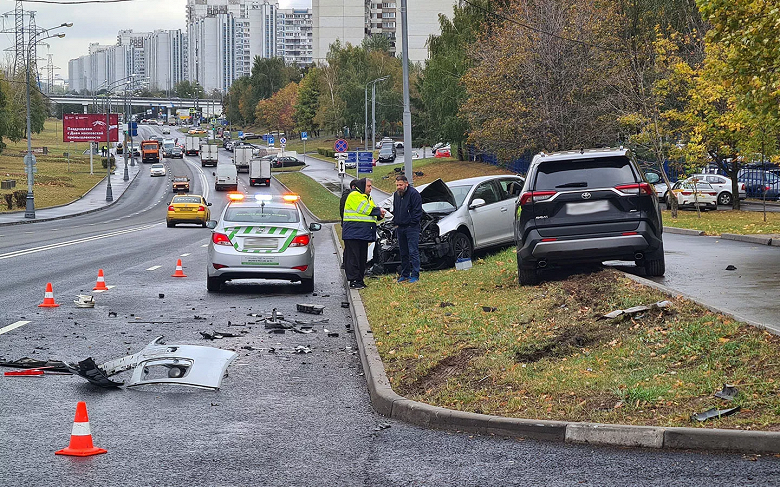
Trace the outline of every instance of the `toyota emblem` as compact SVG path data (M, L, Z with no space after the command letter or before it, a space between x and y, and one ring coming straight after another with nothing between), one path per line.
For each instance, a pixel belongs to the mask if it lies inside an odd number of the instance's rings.
M582 199L584 199L586 200L591 198L592 194L589 192L585 192L581 194Z

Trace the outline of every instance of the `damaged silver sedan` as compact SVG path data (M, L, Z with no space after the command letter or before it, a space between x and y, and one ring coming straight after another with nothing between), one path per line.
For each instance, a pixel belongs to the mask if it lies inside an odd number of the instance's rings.
M65 363L72 373L82 376L91 383L103 387L118 387L126 384L109 379L111 376L133 369L132 376L125 386L130 387L152 384L175 384L214 390L218 390L229 364L239 356L233 351L204 346L164 344L161 335L138 353L113 360L97 365L91 357L74 364Z
M508 245L514 242L514 219L515 203L525 182L524 177L509 175L493 175L457 180L445 183L440 179L418 188L422 198L423 214L419 244L421 267L428 270L450 267L460 260L470 260L474 251L495 246ZM377 240L369 254L372 273L376 274L396 272L400 263L400 257L393 219L387 218L377 228ZM392 197L382 204L392 212Z

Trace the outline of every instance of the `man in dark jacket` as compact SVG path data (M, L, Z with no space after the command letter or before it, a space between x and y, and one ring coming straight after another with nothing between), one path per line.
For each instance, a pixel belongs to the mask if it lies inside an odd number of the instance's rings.
M397 227L397 236L401 261L401 274L397 281L415 283L419 281L420 266L419 247L419 239L421 228L420 224L423 212L422 207L422 200L419 193L414 187L410 186L405 175L397 175L396 180L396 191L393 196L393 222Z
M356 189L349 194L346 199L343 212L342 238L345 245L345 273L352 289L361 289L365 287L364 278L367 261L368 243L376 240L376 222L384 217L385 209L377 208L370 196L372 185L371 179L363 178L356 182Z

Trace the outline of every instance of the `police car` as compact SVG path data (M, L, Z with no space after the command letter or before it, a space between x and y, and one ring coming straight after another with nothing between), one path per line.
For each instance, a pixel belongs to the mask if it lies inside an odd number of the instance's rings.
M301 292L312 292L314 287L314 255L313 232L322 229L319 223L308 223L299 205L299 197L295 195L246 195L238 193L228 193L229 200L218 221L210 220L206 225L214 230L208 247L207 268L207 290L216 293L226 281L238 279L278 279L301 283Z

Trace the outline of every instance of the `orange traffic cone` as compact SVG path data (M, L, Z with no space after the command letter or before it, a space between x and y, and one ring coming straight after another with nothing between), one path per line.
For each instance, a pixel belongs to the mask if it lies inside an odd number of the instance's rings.
M172 277L187 277L183 272L181 258L177 260L176 270Z
M94 290L104 291L108 290L108 288L105 283L104 277L104 273L102 269L99 269L98 274L96 285L93 289Z
M52 285L49 281L46 286L45 295L43 303L38 305L38 307L58 307L60 304L55 303Z
M90 429L86 406L85 402L81 401L77 403L76 412L69 446L54 453L58 455L81 456L88 456L107 453L107 450L94 447Z

